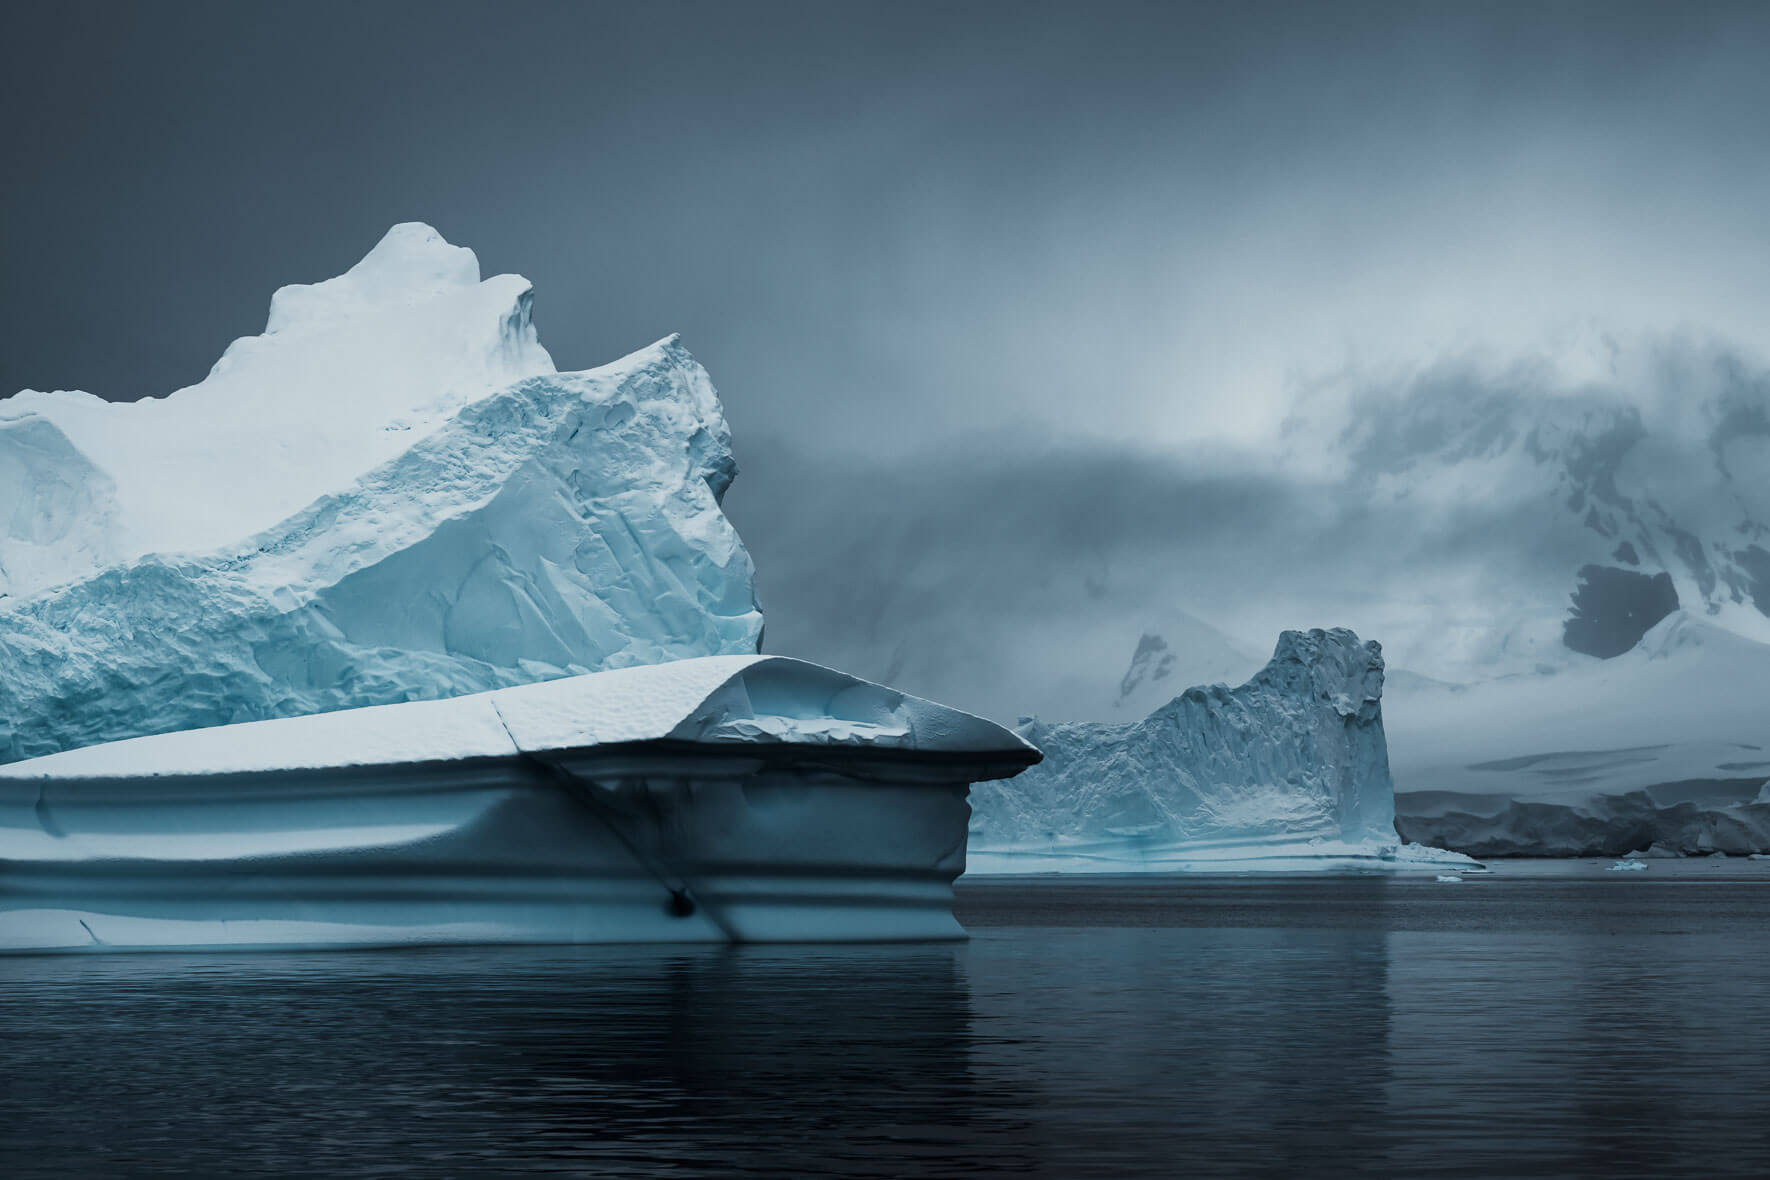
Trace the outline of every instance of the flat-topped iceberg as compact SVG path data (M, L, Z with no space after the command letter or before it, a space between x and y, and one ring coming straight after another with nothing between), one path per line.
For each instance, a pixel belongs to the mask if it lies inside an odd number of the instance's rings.
M719 503L736 470L723 413L706 373L673 337L602 368L561 375L534 337L528 282L510 274L480 282L476 259L424 226L401 225L343 277L276 292L265 334L234 342L205 381L164 398L112 405L83 393L21 393L0 403L0 763L136 735L466 693L606 669L702 655L756 652L762 630L749 557Z
M1276 871L1294 869L1431 868L1472 862L1456 854L1398 842L1394 829L1394 798L1380 708L1384 668L1380 646L1340 629L1282 633L1272 660L1244 685L1191 688L1139 722L1121 725L1026 722L1018 731L1045 753L1045 761L1007 787L983 783L974 792L969 861L973 872Z
M1015 774L1040 756L1027 742L994 723L798 660L726 655L609 671L449 699L374 707L150 736L52 755L0 767L0 950L391 945L420 942L562 942L960 938L950 883L964 868L969 784Z

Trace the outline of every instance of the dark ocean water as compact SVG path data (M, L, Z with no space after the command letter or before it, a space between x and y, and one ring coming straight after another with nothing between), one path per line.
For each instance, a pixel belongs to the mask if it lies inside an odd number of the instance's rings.
M1627 875L1579 865L1548 875L1512 869L1454 886L1427 879L982 881L960 884L969 944L860 948L472 949L277 955L19 957L0 960L0 1176L110 1175L1041 1176L1770 1176L1770 865L1694 861Z

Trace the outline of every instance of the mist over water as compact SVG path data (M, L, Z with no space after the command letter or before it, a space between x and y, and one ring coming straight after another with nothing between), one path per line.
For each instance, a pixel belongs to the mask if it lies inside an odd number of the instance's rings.
M1705 1176L1757 1176L1770 1145L1770 1028L1755 1017L1770 1003L1770 949L1756 935L1770 872L1753 865L1687 862L1616 880L1589 862L1547 877L1508 872L1454 886L1394 879L962 881L959 910L974 938L951 946L804 948L513 948L295 955L40 957L0 959L0 1166L15 1177L102 1173L497 1175L1173 1176L1184 1175L1604 1176L1670 1174L1698 1161Z

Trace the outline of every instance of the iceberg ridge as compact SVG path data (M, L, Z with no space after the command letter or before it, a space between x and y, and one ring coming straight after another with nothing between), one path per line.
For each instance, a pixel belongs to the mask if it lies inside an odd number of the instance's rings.
M164 454L151 430L124 449L142 405L108 405L86 395L26 395L0 402L0 480L22 469L34 492L17 510L0 566L40 570L35 588L0 597L0 763L142 734L467 693L568 675L701 655L755 653L762 632L750 558L719 504L736 471L724 416L707 374L673 336L612 364L580 373L555 374L527 319L527 283L510 275L480 283L473 257L423 227L396 227L365 261L337 280L278 292L267 334L234 345L207 381L150 406L194 433ZM155 498L134 496L152 472L178 480L220 481L160 530L192 542L191 548L153 552L126 521ZM346 388L312 386L342 408L319 415L297 395L350 358L327 349L386 330L393 338L360 348ZM318 422L257 453L235 451L243 433L275 432L278 412ZM210 503L230 503L232 478L248 506L220 514L227 523L258 522L213 548L196 545L219 528ZM403 375L352 410L353 390L376 386L387 365ZM321 370L283 362L326 353ZM206 406L229 410L209 430ZM444 337L453 348L417 360Z
M1394 805L1380 705L1384 667L1379 645L1339 629L1283 632L1271 661L1239 689L1220 685L1191 688L1141 721L1122 725L1026 722L1018 730L1047 757L1008 786L981 783L973 790L971 872L1388 868L1470 863L1467 857L1399 843L1393 829Z

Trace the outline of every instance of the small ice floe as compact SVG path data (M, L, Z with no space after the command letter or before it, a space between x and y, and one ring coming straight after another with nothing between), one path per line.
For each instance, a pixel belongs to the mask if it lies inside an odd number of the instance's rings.
M1611 865L1607 871L1645 871L1648 867L1646 861L1641 859L1625 859L1617 861Z
M1464 879L1462 876L1455 874L1437 874L1435 880L1439 883L1463 883Z

